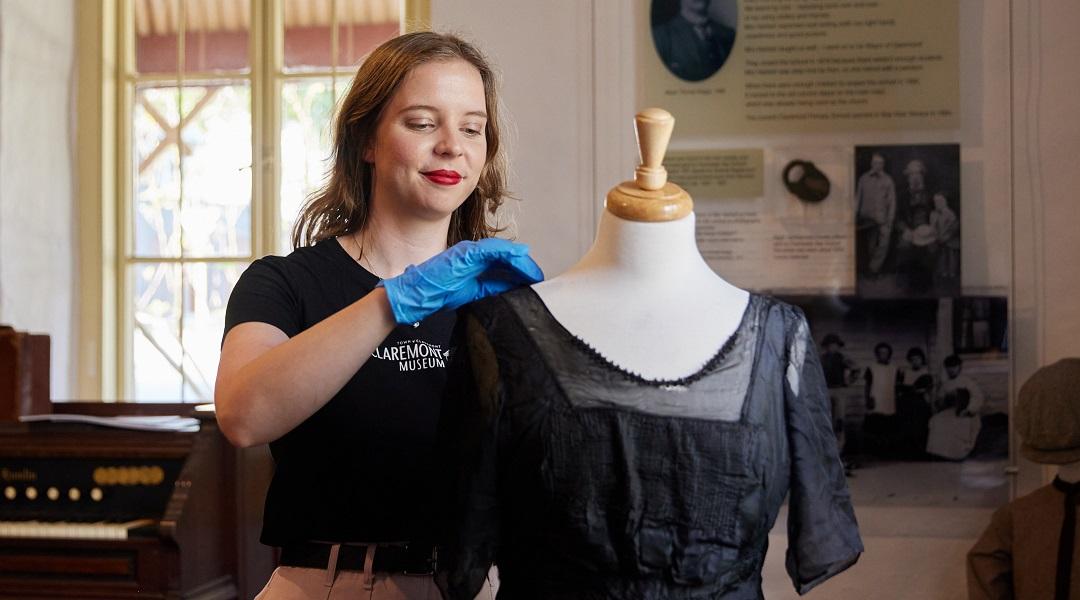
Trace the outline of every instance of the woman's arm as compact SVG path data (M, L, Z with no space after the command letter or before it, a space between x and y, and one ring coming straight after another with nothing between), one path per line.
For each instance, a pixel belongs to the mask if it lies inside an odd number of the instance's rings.
M246 447L272 441L294 428L326 404L365 363L376 348L394 328L395 322L384 289L379 288L291 339L277 327L261 322L240 323L228 332L223 343L215 392L217 419L224 435L236 446Z
M486 296L543 280L543 272L528 255L528 246L490 237L477 242L463 241L419 265L407 267L403 274L383 281L375 290L338 312L291 338L275 326L260 322L244 322L230 329L224 340L215 390L216 417L224 434L233 444L244 447L273 441L297 426L327 403L363 365L396 324L415 323L442 309L453 309Z

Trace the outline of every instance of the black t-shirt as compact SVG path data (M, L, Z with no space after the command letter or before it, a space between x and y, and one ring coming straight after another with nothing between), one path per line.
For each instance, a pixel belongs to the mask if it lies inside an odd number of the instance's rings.
M443 310L417 324L396 327L361 368L325 406L285 435L269 444L276 466L266 501L262 543L277 546L304 541L391 542L433 539L436 477L434 445L455 313ZM332 238L282 257L270 256L255 261L241 276L230 297L226 314L225 333L239 323L255 321L271 324L292 337L356 301L374 289L379 279L363 268Z

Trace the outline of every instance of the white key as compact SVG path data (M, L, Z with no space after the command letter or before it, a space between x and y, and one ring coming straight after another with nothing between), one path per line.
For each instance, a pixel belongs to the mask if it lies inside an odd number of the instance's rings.
M29 521L0 521L0 538L83 539L127 539L129 531L135 528L153 524L154 520L146 519L140 519L123 523L107 523L103 522L89 523L51 522Z

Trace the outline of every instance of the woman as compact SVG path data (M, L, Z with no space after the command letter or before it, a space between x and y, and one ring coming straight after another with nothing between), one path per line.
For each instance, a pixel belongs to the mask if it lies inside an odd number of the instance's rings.
M897 411L903 435L902 453L904 458L915 460L924 458L928 431L928 424L931 414L931 397L934 387L933 376L929 370L925 353L920 347L911 347L906 354L908 366L901 369L897 386Z
M893 351L892 346L885 342L879 342L874 349L876 361L867 367L863 376L865 382L864 393L866 412L862 427L862 449L881 458L892 458L896 452L896 445L899 441L897 417L896 388L900 378L899 367L891 362Z
M930 224L933 229L935 237L935 249L936 255L935 276L941 279L948 279L955 278L959 272L960 256L959 220L948 204L947 197L944 192L939 191L933 196L934 208L930 215Z
M487 219L505 196L506 166L500 146L496 91L491 68L474 47L452 36L425 32L400 36L378 47L361 66L335 120L334 162L327 185L305 206L293 231L294 252L285 258L270 256L254 262L236 284L229 303L216 389L217 418L224 434L239 447L269 442L276 466L266 503L262 543L281 547L281 564L260 596L266 599L319 597L424 598L436 593L431 577L436 563L434 441L454 313L446 309L544 277L523 246L489 237L496 231Z
M949 355L944 361L945 375L939 385L933 408L934 413L929 422L928 438L926 448L927 453L939 458L957 461L966 459L975 448L981 428L981 413L984 402L984 397L980 388L970 376L962 373L962 361L957 355Z

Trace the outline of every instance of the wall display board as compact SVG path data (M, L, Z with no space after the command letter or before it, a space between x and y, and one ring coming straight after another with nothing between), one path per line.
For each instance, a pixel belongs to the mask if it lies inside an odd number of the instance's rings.
M959 126L958 41L956 34L960 9L955 1L922 0L648 0L648 25L640 41L644 105L665 107L682 118L675 131L706 135L803 131L949 129Z
M777 296L802 308L809 320L829 384L835 430L856 505L985 509L1008 500L1010 358L1008 340L1010 247L1000 245L994 232L1009 224L1007 185L995 171L999 140L984 115L1008 98L1007 80L971 78L994 58L962 46L994 37L982 30L962 31L961 19L987 19L983 7L951 1L797 0L639 0L637 45L639 106L663 106L677 117L667 166L670 178L694 197L699 250L718 274L740 287Z
M715 270L743 287L776 293L851 293L855 290L854 230L851 200L851 150L840 147L784 147L765 150L670 152L665 162L671 180L686 189L696 201L697 241L702 254ZM705 184L710 179L697 172L701 167L733 153L751 153L761 157L754 186L726 186L722 188ZM692 163L684 158L688 155L696 158Z

